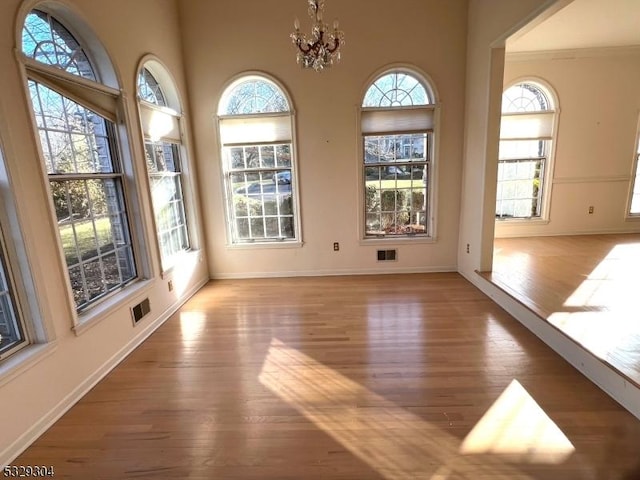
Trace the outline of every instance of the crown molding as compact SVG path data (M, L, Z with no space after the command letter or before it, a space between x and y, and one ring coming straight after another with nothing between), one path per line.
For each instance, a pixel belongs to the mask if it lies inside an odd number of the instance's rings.
M581 48L523 52L507 52L504 59L509 62L518 62L544 60L573 60L581 58L595 58L621 56L640 55L640 45L634 45L630 46L606 47Z

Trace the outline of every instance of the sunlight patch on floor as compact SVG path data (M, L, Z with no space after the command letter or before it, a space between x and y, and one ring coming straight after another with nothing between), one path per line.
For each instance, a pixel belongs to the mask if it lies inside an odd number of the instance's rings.
M180 325L182 340L184 346L192 346L201 339L206 323L206 316L199 312L187 312L189 311L180 313Z
M565 334L586 348L593 354L602 359L607 359L610 354L618 349L637 350L637 339L640 334L640 329L637 318L638 314L633 312L626 314L619 312L595 312L585 311L583 312L555 312L548 317L548 322L557 327Z
M561 464L576 450L568 439L518 381L514 379L476 425L462 443L460 451L465 454L494 454L506 456L509 460L524 463L538 463Z
M623 310L633 308L636 302L637 288L640 283L640 244L633 243L616 245L567 299L562 306L580 308L589 307L610 310Z
M489 415L462 448L460 440L437 425L427 422L341 374L277 340L273 338L259 377L260 382L272 392L300 412L315 425L388 480L415 478L425 478L430 480L463 479L502 479L523 480L531 478L502 459L491 449L480 451L478 439L486 436L491 439L502 436L505 428L514 422L514 428L521 428L525 423L519 415L536 413L536 439L554 442L545 449L526 435L519 439L511 435L511 442L523 441L522 451L536 445L540 454L521 455L517 460L525 462L548 462L553 449L560 450L565 457L569 453L570 443L559 440L556 427L547 416L530 406L535 402L513 386L502 400L499 408L511 408L505 416ZM520 403L512 404L516 397L520 397ZM560 461L559 455L552 458L554 462Z

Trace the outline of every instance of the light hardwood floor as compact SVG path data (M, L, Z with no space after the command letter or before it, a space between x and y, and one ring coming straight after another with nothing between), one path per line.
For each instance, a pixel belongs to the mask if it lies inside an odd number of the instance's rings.
M515 480L630 479L639 466L640 423L457 273L221 281L211 282L99 384L13 463L55 465L56 478L92 479L336 479Z
M593 235L496 239L494 246L494 258L493 271L487 275L490 280L627 378L640 386L640 234L621 234L617 235Z

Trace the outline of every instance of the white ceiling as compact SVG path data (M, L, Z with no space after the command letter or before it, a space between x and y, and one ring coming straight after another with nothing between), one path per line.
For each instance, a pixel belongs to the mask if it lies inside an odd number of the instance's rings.
M516 33L507 43L506 47L508 52L523 52L591 48L601 48L640 45L640 0L575 0L556 13L534 27L525 27L526 33L520 34Z

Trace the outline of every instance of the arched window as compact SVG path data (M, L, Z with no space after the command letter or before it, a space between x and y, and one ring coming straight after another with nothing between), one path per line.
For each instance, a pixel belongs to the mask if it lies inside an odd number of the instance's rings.
M363 138L364 224L364 238L377 238L411 236L432 237L431 210L433 151L433 136L435 125L435 99L430 85L415 72L403 70L386 71L369 86L362 101L361 130Z
M547 88L538 82L524 81L510 87L504 91L502 101L502 116L499 154L496 217L500 219L533 219L543 217L546 209L544 207L551 163L551 150L554 131L555 113L553 98Z
M190 246L185 208L183 181L183 152L180 127L180 106L177 102L176 90L167 73L158 61L147 61L138 74L138 95L144 138L147 170L149 177L158 243L160 248L162 267L164 271L174 266L180 253L189 250ZM171 96L176 99L170 106L168 100ZM173 95L169 96L164 90L173 90ZM163 82L156 80L162 76Z
M121 151L116 136L117 113L120 93L118 89L105 85L86 48L63 22L44 10L34 9L26 16L22 31L22 54L28 78L28 87L37 128L60 238L76 309L81 312L113 292L118 291L138 277L129 225ZM113 69L102 61L104 75ZM100 58L104 60L104 51L100 50ZM96 39L96 49L102 49Z
M227 198L227 214L231 243L236 244L300 241L295 174L293 122L290 103L283 89L274 81L262 75L246 75L233 82L225 91L221 99L218 111L220 140L222 145L222 162Z

